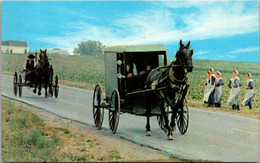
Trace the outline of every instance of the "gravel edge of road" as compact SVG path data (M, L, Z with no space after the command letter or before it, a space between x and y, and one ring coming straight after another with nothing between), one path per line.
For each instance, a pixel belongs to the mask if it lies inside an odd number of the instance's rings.
M142 144L130 139L126 138L126 137L116 134L112 136L115 136L123 140L128 142L150 150L152 150L158 154L164 155L164 157L168 157L170 159L156 160L136 160L139 162L154 162L160 161L165 162L172 162L172 161L176 162L191 161L200 162L202 161L203 163L203 160L192 160L181 158L179 158L179 157L169 153L167 151L163 151L159 149L152 146L146 144ZM94 129L94 126L90 124L82 122L75 120L70 119L56 114L45 109L28 103L21 100L16 99L2 94L3 97L11 101L19 104L29 109L30 110L40 110L41 112L45 112L42 114L49 114L65 120L73 122L79 125L83 125L88 127L92 129ZM102 136L111 136L103 133L105 132L102 132L100 133L104 135ZM101 129L105 131L109 129Z

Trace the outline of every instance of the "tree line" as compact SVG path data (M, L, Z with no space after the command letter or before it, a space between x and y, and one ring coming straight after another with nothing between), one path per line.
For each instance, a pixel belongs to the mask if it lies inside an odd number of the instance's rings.
M73 53L76 54L82 55L97 56L102 56L104 53L104 46L105 48L104 44L99 41L96 41L90 40L88 41L79 43L77 46L77 47L74 48Z

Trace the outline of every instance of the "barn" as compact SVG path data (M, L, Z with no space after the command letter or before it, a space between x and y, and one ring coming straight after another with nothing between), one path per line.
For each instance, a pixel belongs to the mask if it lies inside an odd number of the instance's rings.
M2 53L19 54L27 54L29 51L29 45L27 41L1 41L1 51Z

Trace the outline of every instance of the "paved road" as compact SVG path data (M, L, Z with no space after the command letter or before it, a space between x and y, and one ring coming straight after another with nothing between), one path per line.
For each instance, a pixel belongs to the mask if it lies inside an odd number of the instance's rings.
M259 120L227 114L196 109L190 109L190 123L188 131L185 135L181 135L179 131L174 132L174 140L170 141L166 139L166 135L159 127L154 116L151 121L152 131L152 137L145 137L145 132L146 118L123 113L120 117L119 126L117 132L114 136L126 139L136 143L151 147L165 152L175 157L182 159L208 160L223 161L260 161L259 156ZM58 99L53 98L55 97L45 99L43 96L39 96L32 93L32 89L25 87L23 89L23 98L15 97L12 88L12 77L8 76L2 75L2 95L12 98L48 111L60 116L73 120L94 126L92 115L92 91L64 86L61 85ZM109 136L111 133L108 124L108 112L106 111L102 130L99 131Z

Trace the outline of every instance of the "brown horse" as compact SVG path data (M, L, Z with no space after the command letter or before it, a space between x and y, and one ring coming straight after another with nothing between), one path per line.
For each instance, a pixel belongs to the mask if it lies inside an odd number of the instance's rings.
M53 88L50 88L52 85L53 73L53 69L48 60L47 51L47 49L46 49L43 51L40 49L39 61L36 66L34 71L35 77L35 88L33 91L35 94L38 86L38 95L41 95L41 89L43 85L45 89L45 98L49 97L48 96L48 93L47 88L49 87L49 93L51 93L52 89Z

